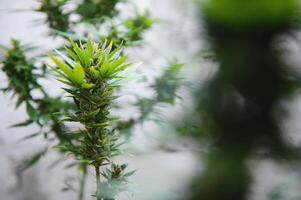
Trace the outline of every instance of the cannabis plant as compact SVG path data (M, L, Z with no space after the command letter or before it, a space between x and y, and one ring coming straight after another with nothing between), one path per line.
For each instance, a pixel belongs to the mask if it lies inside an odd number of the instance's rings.
M3 47L4 53L1 58L1 68L8 78L8 85L1 89L6 93L11 93L16 99L16 110L21 104L25 104L28 117L25 121L12 125L12 127L21 127L36 124L41 128L39 132L33 133L22 139L29 139L43 134L46 139L50 139L57 138L60 144L64 142L68 139L63 134L62 130L65 129L63 125L59 123L59 112L63 110L68 110L73 109L73 105L67 102L62 101L60 97L50 97L39 83L39 79L43 76L44 72L40 68L42 67L36 65L34 58L28 58L25 53L32 49L27 45L21 45L19 41L12 39L10 47ZM28 159L20 166L22 171L35 163L39 160L40 156L45 154L44 150L34 155L33 157ZM40 93L39 97L37 97L32 93ZM52 113L57 113L56 116Z
M132 41L132 42L136 41L140 41L142 38L141 34L146 30L147 30L153 26L155 20L150 17L150 15L149 11L146 11L142 13L139 13L137 10L134 17L126 19L123 24L127 31L125 35L126 41Z
M50 34L57 36L62 36L69 34L74 34L77 26L80 24L85 24L91 27L95 27L96 30L94 34L99 36L100 40L109 39L113 41L115 46L122 44L126 46L135 46L139 44L138 42L142 40L142 33L151 28L154 22L148 11L140 12L135 9L135 14L133 17L124 19L120 17L119 11L116 6L119 3L124 1L122 0L95 0L74 1L75 9L66 9L71 1L69 0L41 0L38 8L33 10L42 13L46 15L46 19L44 21L51 30ZM91 30L85 29L81 31L83 35L91 34ZM80 16L78 20L71 19L70 15L75 15ZM105 27L107 33L100 33L99 29L103 29ZM79 35L78 30L76 35Z
M168 66L164 69L162 74L155 79L153 83L149 84L149 87L155 92L155 96L146 98L144 97L138 97L136 102L134 104L139 111L139 116L136 118L131 118L125 121L125 120L121 121L121 120L116 123L116 129L125 133L128 139L131 137L131 133L133 129L136 125L140 125L147 121L162 122L159 118L160 118L160 113L157 108L163 105L174 105L176 100L180 98L178 94L180 87L184 85L183 79L180 76L180 71L184 65L174 60L168 62ZM150 117L153 113L156 117L155 119Z
M98 109L103 113L101 119L111 121L109 130L107 123L97 129L98 133L101 129L102 137L96 139L104 142L103 135L107 135L108 141L118 145L119 138L114 131L130 134L133 127L138 123L145 121L150 114L155 112L155 108L158 103L172 103L176 93L172 89L164 90L174 86L160 87L164 85L177 85L175 89L177 90L179 80L171 80L163 77L170 77L164 72L151 87L162 97L150 99L138 98L135 105L139 108L141 117L137 119L132 118L127 121L109 119L108 111L113 97L109 93L118 87L111 82L120 78L116 76L108 77L108 72L103 71L106 67L106 62L110 63L119 54L121 61L126 59L122 54L120 47L121 43L126 47L135 46L143 44L143 33L151 27L155 21L150 16L147 11L142 13L135 11L134 17L123 19L120 15L116 6L120 1L103 0L95 1L47 0L39 0L39 6L32 11L43 13L46 17L44 21L51 30L50 34L65 39L71 36L77 42L73 42L65 49L61 45L57 48L64 59L69 58L60 52L67 52L70 58L63 62L81 73L81 68L75 65L80 58L80 64L84 70L84 76L73 75L73 69L66 68L70 76L59 79L71 87L75 84L82 89L76 90L82 94L89 91L99 95L101 91L108 96L104 99L95 99L96 103L105 100L100 107L90 104L81 104L88 107L84 113L90 112L94 109ZM45 65L41 65L41 57L28 58L27 53L31 50L22 46L19 41L13 40L11 47L4 47L1 62L1 67L7 77L8 83L7 87L3 88L3 92L13 93L17 100L16 107L24 104L27 109L28 119L12 126L19 127L35 124L39 126L40 130L23 138L28 139L43 135L48 140L48 147L57 145L62 153L70 152L81 161L69 166L77 166L79 179L79 200L83 200L84 194L85 182L87 174L87 166L92 164L97 166L97 162L89 163L97 158L90 152L89 159L76 152L80 150L81 154L89 148L100 150L98 143L92 143L87 146L82 145L78 148L77 144L82 144L83 138L80 133L69 132L69 128L61 121L64 113L77 113L79 109L79 97L74 98L74 104L66 101L60 97L52 97L44 87L40 84L40 80L49 78L45 75L49 72ZM103 188L112 188L111 184L115 186L113 191L102 189L102 192L108 191L112 194L122 191L125 186L126 178L124 171L125 165L112 164L101 174L106 181L98 183ZM24 170L38 162L41 157L45 155L47 148L26 159L19 167ZM93 30L92 35L96 40L104 41L108 39L111 43L101 47L90 42L83 46L75 46L82 41L88 41L87 35L91 35L91 26ZM77 57L77 51L90 48L92 43L94 54L87 59L84 54ZM111 150L102 151L109 159L118 153L118 147L109 145ZM106 49L105 53L101 53L100 57L107 56L107 60L102 60L97 64L94 57L96 52L101 52ZM77 115L72 115L67 119L78 121L87 116ZM88 127L90 122L101 125L102 122L94 121L80 121L83 125ZM80 20L73 20L72 15L78 15ZM69 3L74 3L73 9L68 8ZM74 88L65 88L70 92L75 92ZM37 99L33 94L37 92L40 94ZM87 25L76 31L83 23ZM120 69L113 69L116 75ZM106 29L102 33L100 29ZM60 70L61 74L66 74ZM99 195L108 196L100 193ZM97 95L89 100L94 99ZM100 113L96 115L100 117Z
M37 9L33 10L35 11L43 13L47 16L46 17L45 21L51 29L52 30L58 30L63 32L67 32L70 31L70 22L69 17L71 13L66 13L63 8L65 8L64 7L68 1L69 0L41 0L40 5ZM53 35L56 32L52 32Z
M18 107L21 103L25 102L28 108L27 110L30 110L30 102L33 98L31 92L31 91L36 89L41 90L41 86L38 84L37 79L38 74L34 74L35 67L32 62L27 59L23 51L29 50L29 49L21 45L19 41L12 39L11 42L11 47L5 48L6 52L2 59L2 69L5 74L9 77L8 84L5 88L1 88L5 92L11 92L15 95L18 95L17 100L16 107Z
M71 143L67 143L57 146L64 152L72 155L81 163L95 167L97 189L95 195L97 200L112 199L121 191L125 190L125 185L127 178L133 172L125 173L126 165L119 165L114 163L112 158L121 154L120 145L121 145L120 136L112 127L112 122L117 118L110 116L110 109L112 102L116 97L113 92L115 88L119 87L116 81L123 77L119 74L131 64L127 62L127 56L121 56L121 48L112 50L113 44L105 42L101 45L93 42L89 39L86 44L80 44L70 41L72 48L66 48L68 55L65 55L58 52L61 56L62 60L55 56L49 55L55 65L49 67L59 75L58 80L68 87L63 89L71 96L76 106L75 112L67 115L65 121L68 121L80 123L83 127L76 131L64 133L71 136L75 139ZM107 166L111 167L103 168Z
M98 22L96 21L102 22L106 20L105 18L112 18L118 14L118 10L115 8L118 2L119 4L120 0L83 0L81 4L78 5L75 12L79 14L81 16L81 20L91 22L91 21Z

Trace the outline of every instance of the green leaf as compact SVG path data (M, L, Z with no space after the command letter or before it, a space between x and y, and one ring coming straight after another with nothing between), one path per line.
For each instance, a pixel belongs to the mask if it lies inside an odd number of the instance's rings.
M98 123L93 125L96 127L104 127L110 125L107 123Z
M135 170L129 172L124 174L124 177L128 177L132 175L137 171Z
M56 80L64 84L68 85L72 87L74 86L71 82L70 83L68 79L67 81L57 78Z
M69 77L72 77L72 69L66 64L56 57L50 54L48 55L50 58L57 66L58 67Z
M79 163L75 162L73 162L65 166L65 169L71 168L77 165Z
M102 77L105 77L110 74L109 73L110 68L109 70L110 65L107 59L108 58L104 58L103 62L100 68L100 73Z
M88 55L86 55L85 51L80 48L77 44L72 41L71 44L78 58L78 62L79 60L80 62L84 67L88 67L89 66L89 62L90 58L89 60Z
M113 72L114 73L115 73L125 70L127 68L132 65L132 63L129 63L125 64L115 68Z
M105 48L103 48L105 53L108 54L110 53L113 45L113 41L110 41L109 45Z
M28 115L32 121L37 122L38 120L38 114L36 109L29 103L27 103L26 110Z
M29 168L35 164L46 154L47 150L47 148L45 148L45 149L35 154L30 158L23 161L23 163L19 165L19 168L23 171L27 170Z
M40 132L36 132L38 133L34 133L24 137L19 140L22 141L30 139L35 137L41 134Z
M88 53L88 56L91 57L93 56L94 50L94 46L92 41L91 38L89 38L87 44L86 49Z
M56 68L52 66L47 64L47 66L53 70L55 72L62 77L66 79L69 79L66 75Z
M33 123L33 120L31 119L29 119L23 122L18 123L10 126L10 128L20 127L27 126L28 126L28 125Z
M124 56L120 58L119 59L112 63L112 68L116 68L117 67L123 63L128 59L128 56Z
M79 62L77 62L74 67L72 75L72 80L76 83L80 85L84 82L85 76L85 72L83 68Z
M89 83L83 83L81 86L82 88L89 89L94 87L96 85Z
M77 56L72 50L65 46L66 47L64 47L67 52L71 58L75 60L75 61L79 59L78 58Z
M91 74L96 78L99 78L100 72L93 67L91 67L90 70Z
M55 48L55 52L59 55L71 66L73 66L75 63L73 60L66 56L62 53L56 49Z

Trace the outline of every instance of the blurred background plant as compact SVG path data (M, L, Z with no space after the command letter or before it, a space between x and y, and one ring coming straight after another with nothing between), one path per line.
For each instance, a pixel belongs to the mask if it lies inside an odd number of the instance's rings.
M3 71L9 79L7 87L1 89L6 93L10 93L17 98L16 107L17 108L23 103L25 104L28 117L25 121L13 125L10 127L19 127L28 126L34 123L40 126L40 131L36 133L33 133L23 138L23 140L32 138L37 136L42 135L47 139L52 140L53 137L48 138L49 134L53 133L60 143L63 143L66 139L63 135L64 126L59 122L59 111L74 109L74 106L68 102L62 101L60 97L50 97L42 86L38 82L39 78L43 77L43 70L38 70L44 68L41 66L38 67L35 63L37 58L33 58L27 59L25 53L33 49L29 46L22 46L19 41L12 39L11 42L11 47L5 47L1 48L5 51L4 57L2 59L2 69ZM43 150L27 160L19 167L24 170L37 162L41 156L46 152ZM34 93L41 97L35 97ZM58 115L54 116L56 112Z
M200 121L196 122L194 133L202 142L206 141L210 144L205 155L202 159L204 163L204 168L194 182L192 192L187 199L218 200L246 200L252 198L253 178L250 162L260 163L262 160L269 159L273 160L277 163L293 166L300 162L300 148L295 146L286 140L287 134L283 129L282 125L287 120L284 102L289 102L291 98L299 92L300 78L288 63L285 56L285 49L280 45L284 37L289 37L297 30L300 16L299 11L298 1L259 0L245 2L234 0L211 0L207 1L199 1L211 48L216 58L218 69L214 76L203 89L199 90L195 98L198 105L196 114L200 116ZM285 199L288 197L281 197L279 191L265 199Z

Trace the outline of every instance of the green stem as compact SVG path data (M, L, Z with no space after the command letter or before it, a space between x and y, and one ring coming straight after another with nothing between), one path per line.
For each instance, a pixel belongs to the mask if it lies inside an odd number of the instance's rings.
M102 200L102 199L99 194L100 194L100 171L99 166L96 165L95 167L96 175L96 196L97 200Z
M79 200L83 200L84 198L84 192L86 179L87 171L87 165L85 164L80 164L79 167L80 184L79 199Z

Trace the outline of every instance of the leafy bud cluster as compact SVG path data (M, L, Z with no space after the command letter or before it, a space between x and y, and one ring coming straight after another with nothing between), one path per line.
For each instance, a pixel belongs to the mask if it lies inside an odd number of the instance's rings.
M105 43L101 45L93 42L90 38L86 44L71 42L71 48L66 48L67 56L58 51L56 52L61 56L62 60L52 55L48 55L56 66L50 66L59 76L58 80L70 87L64 89L73 99L77 107L75 113L69 115L65 120L75 122L82 124L84 128L66 134L72 135L75 139L70 143L59 145L59 148L65 152L71 154L77 158L79 162L94 166L96 170L97 182L97 199L101 199L105 198L100 191L102 191L101 186L109 184L114 180L114 186L116 181L121 181L123 184L126 180L125 178L130 173L124 173L125 165L120 166L113 163L112 158L121 154L119 138L116 132L111 128L110 124L115 118L110 117L110 106L112 101L116 98L113 94L114 88L118 87L114 81L123 78L118 74L131 65L127 61L127 56L121 55L121 48L112 49L113 43ZM111 165L111 169L100 173L100 166ZM100 174L107 180L104 182L100 182Z
M38 75L34 74L35 67L32 62L27 59L24 52L27 49L21 45L19 41L12 39L11 42L11 48L5 48L6 51L3 57L2 62L2 70L9 78L7 87L2 89L3 91L8 92L12 92L18 95L18 100L17 107L23 102L27 102L32 99L31 90L40 88L40 86L37 82L37 76Z

